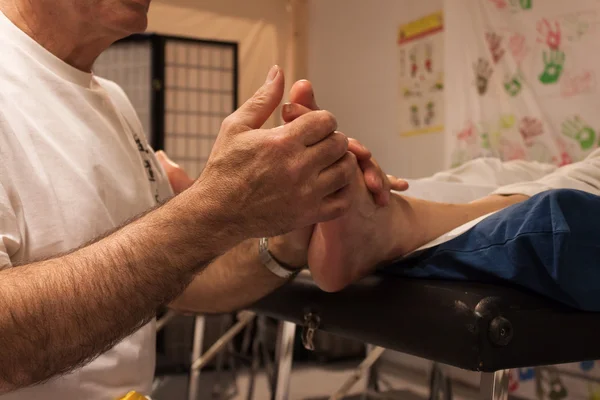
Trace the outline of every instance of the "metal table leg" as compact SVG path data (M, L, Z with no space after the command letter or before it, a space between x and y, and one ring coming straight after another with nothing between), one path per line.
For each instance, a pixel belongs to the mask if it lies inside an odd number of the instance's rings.
M205 326L205 317L198 315L195 319L194 335L193 342L192 357L191 362L194 363L198 359L199 359L202 353L202 347L204 338ZM196 368L192 366L190 370L190 378L188 392L188 400L197 400L198 396L199 383L200 369Z
M509 384L509 370L503 370L492 373L481 373L481 383L480 387L481 393L481 399L486 400L508 400Z
M276 368L275 385L272 389L271 396L272 400L288 400L289 396L291 372L293 357L294 342L296 325L292 323L281 321L279 325L276 350Z

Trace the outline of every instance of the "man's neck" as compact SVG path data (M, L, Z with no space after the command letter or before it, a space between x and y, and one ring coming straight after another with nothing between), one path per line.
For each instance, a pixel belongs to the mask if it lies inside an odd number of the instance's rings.
M90 29L86 30L84 24L71 21L76 19L70 17L69 13L55 8L45 7L46 2L36 2L0 0L0 11L15 25L51 53L68 64L84 72L90 72L94 62L101 53L112 44L113 40L99 35L93 36L89 35ZM31 7L32 2L37 7Z

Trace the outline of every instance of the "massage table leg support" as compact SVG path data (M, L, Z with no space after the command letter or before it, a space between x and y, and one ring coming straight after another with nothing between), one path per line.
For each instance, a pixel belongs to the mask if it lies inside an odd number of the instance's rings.
M281 321L279 324L275 358L276 356L276 365L275 386L272 390L272 400L288 400L289 396L291 372L293 357L294 341L296 328L295 324L289 322Z
M204 338L205 326L206 321L204 316L199 315L195 317L195 321L193 343L191 363L193 362L201 357L202 351L202 347ZM188 390L188 400L196 400L198 397L200 369L191 368L190 373L190 378Z
M509 370L502 370L491 373L481 373L481 381L480 388L482 400L508 400Z

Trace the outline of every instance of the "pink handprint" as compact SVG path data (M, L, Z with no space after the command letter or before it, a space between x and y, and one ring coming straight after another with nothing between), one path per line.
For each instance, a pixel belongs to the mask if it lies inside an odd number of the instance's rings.
M524 160L527 155L524 148L520 145L518 143L512 142L508 140L503 139L501 145L500 151L502 155L502 159L505 161L520 160Z
M459 140L469 143L467 142L472 142L475 136L474 135L474 126L472 122L469 122L466 127L457 134L458 141Z
M558 50L560 46L561 40L561 32L559 22L554 20L555 30L553 30L550 22L546 19L543 19L537 22L537 32L543 37L538 38L538 42L547 44L551 50Z
M529 50L526 45L526 39L524 35L516 33L509 38L508 45L510 51L517 65L520 65L526 57Z
M560 167L571 164L573 161L569 153L568 152L566 143L561 139L557 137L556 142L560 151L560 154L558 158L557 157L553 157L552 162L553 163Z
M520 145L514 142L506 140L502 140L501 149L502 159L505 161L522 160L526 158L526 152L524 148Z

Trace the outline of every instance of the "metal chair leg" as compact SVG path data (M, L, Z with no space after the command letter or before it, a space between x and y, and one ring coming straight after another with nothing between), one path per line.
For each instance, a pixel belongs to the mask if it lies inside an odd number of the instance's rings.
M275 384L272 389L271 396L272 400L288 400L289 396L291 372L293 357L294 342L296 325L292 323L281 321L279 325L276 350L276 369Z
M480 387L481 395L481 399L486 400L507 400L509 391L509 370L503 370L492 373L481 373L481 383Z
M195 319L194 333L192 355L192 363L200 357L202 353L202 347L204 338L205 324L205 317L198 315ZM188 390L188 400L197 400L198 396L199 384L200 369L196 368L192 366L190 370L190 378Z

